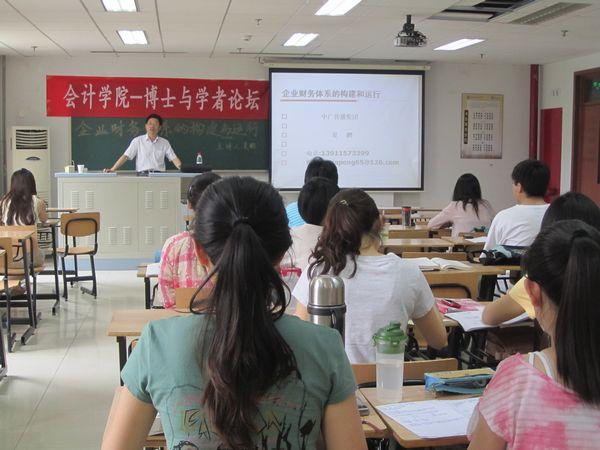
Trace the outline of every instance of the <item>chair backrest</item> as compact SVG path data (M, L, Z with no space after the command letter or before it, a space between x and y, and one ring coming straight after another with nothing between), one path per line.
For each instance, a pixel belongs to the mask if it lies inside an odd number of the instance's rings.
M6 262L8 261L9 268L13 259L13 241L9 238L0 238L0 249L4 249L7 254L0 256L0 271L3 275L6 271Z
M33 263L35 267L39 267L43 266L43 260L42 255L40 252L36 225L2 225L0 229L6 231L18 232L21 231L31 232L31 242L27 239L26 244L29 260L31 261L32 254L31 243L33 244ZM8 254L9 268L22 268L22 255L20 251L20 244L17 240L12 240L12 244L13 248L11 253Z
M178 310L189 311L190 302L197 288L175 288L175 308ZM207 289L202 289L198 294L195 299L197 301L202 301L208 298L209 292Z
M485 237L487 236L487 232L460 232L458 236L463 237L467 239L472 238L481 237Z
M422 257L433 258L440 258L457 261L467 261L467 254L464 252L452 252L448 253L444 252L402 252L402 258L418 258Z
M446 298L472 298L472 293L468 286L458 283L446 283L444 284L430 284L431 291L435 297Z
M100 228L100 212L89 212L87 213L67 213L61 215L61 233L66 236L77 237L83 237L97 234Z
M424 374L430 372L457 370L458 366L458 361L454 358L415 361L408 361L404 362L404 381L411 380L424 380ZM353 370L357 385L376 381L376 364L352 364L352 370Z
M434 230L432 232L432 237L450 237L452 234L452 230L449 228L440 228L442 229Z
M413 239L424 239L429 238L429 230L412 230L409 229L405 230L389 230L389 238L392 239L400 238Z

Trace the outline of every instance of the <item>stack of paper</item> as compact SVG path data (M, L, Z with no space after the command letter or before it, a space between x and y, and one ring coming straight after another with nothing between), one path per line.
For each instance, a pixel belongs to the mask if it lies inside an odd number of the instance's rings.
M153 264L148 264L146 268L146 277L158 276L160 273L160 263L151 263Z
M438 400L398 403L378 406L377 409L416 435L423 438L443 438L455 436L466 436L468 424L479 398L471 398L463 400Z
M482 321L482 317L483 308L474 311L454 312L445 313L445 316L458 322L462 328L466 332L483 329L493 328L496 326L491 326L486 324ZM529 316L525 312L519 316L511 320L504 322L499 326L504 326L513 324L528 320Z

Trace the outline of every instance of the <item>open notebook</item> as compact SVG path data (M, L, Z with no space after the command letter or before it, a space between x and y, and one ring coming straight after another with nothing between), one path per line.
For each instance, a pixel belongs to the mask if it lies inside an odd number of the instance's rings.
M422 271L447 270L451 269L454 270L469 270L470 266L462 262L441 258L430 258L422 257L420 258L412 258L408 260L418 265Z
M466 332L485 329L494 328L496 326L491 326L484 323L482 319L483 307L479 309L469 311L453 312L448 312L443 315L458 322L463 330ZM500 327L514 324L526 321L530 319L526 312L517 317L502 323Z

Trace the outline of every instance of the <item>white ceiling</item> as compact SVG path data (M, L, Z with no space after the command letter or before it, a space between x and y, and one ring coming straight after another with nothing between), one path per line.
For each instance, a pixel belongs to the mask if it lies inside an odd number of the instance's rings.
M314 16L315 12L326 0L137 0L140 13L110 13L105 11L100 0L0 0L0 54L28 56L38 55L45 56L57 55L80 56L96 52L182 52L191 56L228 56L232 52L269 54L291 54L329 58L354 58L437 61L480 61L482 53L484 61L521 64L547 63L600 51L600 0L561 0L569 2L590 3L588 7L539 25L511 25L496 21L484 23L434 20L428 18L454 4L458 0L364 0L346 15L339 17ZM393 38L401 28L407 14L412 14L417 29L429 37L428 47L416 49L393 47ZM148 37L149 46L124 46L117 34L117 29L144 29ZM486 39L484 43L454 52L432 51L435 47L465 37ZM315 32L320 34L308 47L297 48L283 47L283 43L295 32ZM522 8L523 13L554 4L560 0L536 0ZM241 54L238 58L254 58L258 56ZM569 30L565 38L561 30Z

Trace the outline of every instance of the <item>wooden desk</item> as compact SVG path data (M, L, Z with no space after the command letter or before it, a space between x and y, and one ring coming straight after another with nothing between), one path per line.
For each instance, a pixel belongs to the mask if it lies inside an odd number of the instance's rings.
M385 414L380 414L392 437L404 448L434 447L443 446L468 444L467 436L457 436L445 438L431 439L421 438L402 426ZM405 386L403 389L403 397L402 402L409 402L440 399L440 397L436 397L435 394L425 390L424 386ZM377 397L376 388L366 388L361 390L364 396L372 407L382 404ZM443 400L453 399L458 400L473 397L468 395L454 395L441 397Z
M424 239L388 239L384 240L382 246L385 252L400 253L403 251L410 250L437 248L444 248L451 249L454 245L454 244L444 239L432 238L426 238Z
M66 207L48 207L47 206L46 211L52 213L56 212L73 213L78 211L78 208Z
M119 349L119 365L121 371L127 360L127 345L126 338L140 336L145 325L151 321L185 314L172 309L145 309L143 310L120 310L114 311L111 321L107 328L107 335L116 337Z

